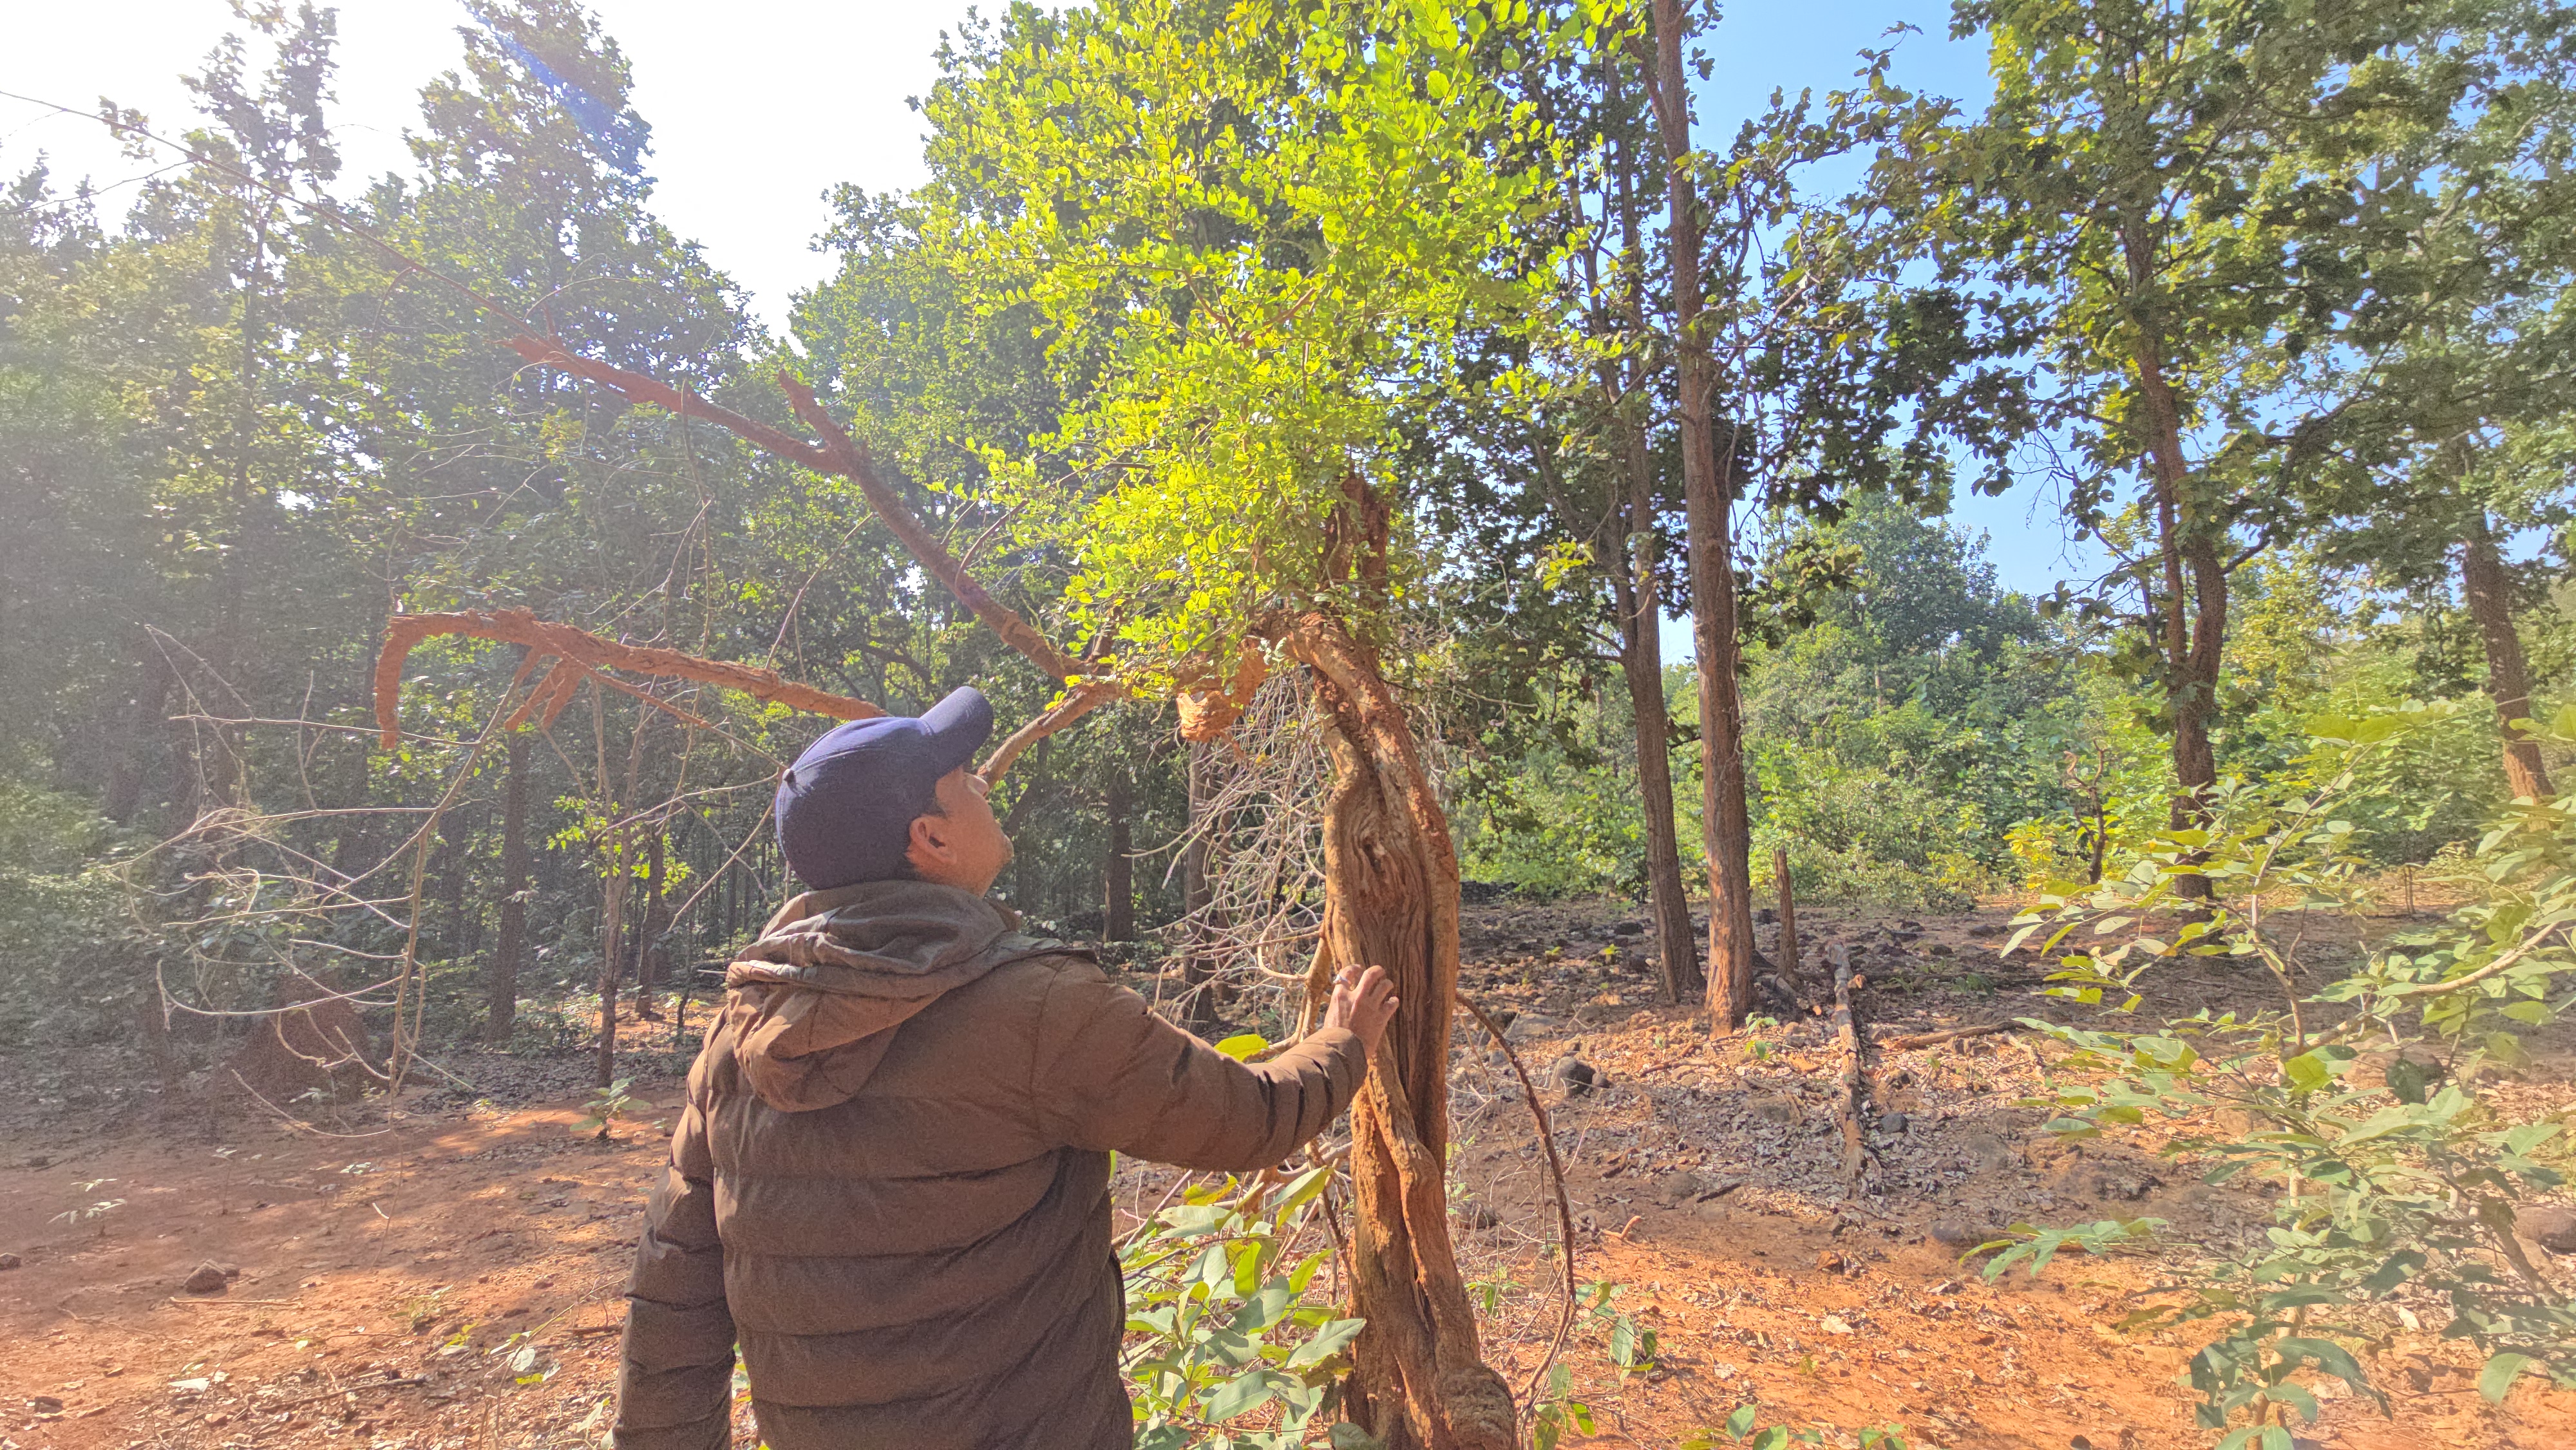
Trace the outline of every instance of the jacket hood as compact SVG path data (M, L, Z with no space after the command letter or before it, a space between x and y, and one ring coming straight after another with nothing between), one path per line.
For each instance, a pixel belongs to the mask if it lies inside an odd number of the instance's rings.
M956 888L912 879L861 883L792 897L769 921L761 937L728 968L726 1016L745 1077L763 1101L780 1111L805 1111L836 1105L857 1093L885 1055L895 1028L949 991L975 980L1013 954L998 950L1019 923L1016 912Z

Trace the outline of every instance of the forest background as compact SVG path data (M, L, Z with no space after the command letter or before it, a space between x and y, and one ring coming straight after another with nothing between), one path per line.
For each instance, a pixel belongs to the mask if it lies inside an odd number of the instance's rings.
M2119 890L2191 924L2153 952L2266 950L2209 915L2231 872L2266 893L2288 846L2326 852L2335 882L2401 867L2486 881L2480 939L2377 965L2392 1004L2488 984L2542 1001L2569 962L2550 776L2576 637L2567 426L2576 20L2546 3L1958 4L1955 33L1989 41L1994 100L1981 115L1896 85L1882 50L1831 94L1783 94L1734 134L1693 133L1687 74L1724 27L1713 7L1602 3L1016 6L944 43L918 189L834 194L833 279L796 299L783 337L653 209L649 133L614 38L567 0L474 0L463 67L426 83L408 171L345 184L331 128L331 12L250 4L196 75L193 128L104 108L100 123L167 168L117 205L24 160L0 220L0 1042L31 1055L130 1047L175 1082L279 1002L344 995L408 1041L571 1048L726 959L791 890L766 828L774 777L821 722L699 679L530 670L546 649L441 635L379 667L389 625L419 613L523 610L627 647L667 647L907 712L974 682L1009 721L1120 700L1023 754L995 796L1021 851L1001 894L1048 930L1173 977L1190 1020L1283 1034L1327 910L1326 779L1350 777L1346 679L1381 682L1437 805L1469 894L1630 895L1651 905L1649 966L1723 1031L1752 1007L1752 913L1776 851L1799 898L1939 910L2005 895L2076 916ZM2038 595L2009 589L1950 505L2039 479L2100 571ZM742 440L846 417L865 467ZM2509 1354L2576 1382L2566 1306ZM2262 811L2331 792L2331 836ZM636 374L731 413L637 406ZM1663 617L1688 612L1692 658L1665 659ZM2069 954L2089 998L2133 980ZM2289 1375L2304 1354L2271 1323L2254 1337ZM2318 1064L2293 1004L2284 1062ZM1457 965L1433 913L1428 980ZM2514 830L2546 844L2472 867ZM987 625L1037 620L1043 649Z
M371 653L391 612L521 606L611 637L753 662L901 710L974 680L1023 713L1044 700L842 494L710 436L520 368L461 296L393 262L379 240L602 353L716 396L740 395L783 360L866 410L914 501L952 535L989 533L982 450L1044 435L1062 405L1037 344L984 321L924 257L916 199L841 192L837 278L796 299L792 345L749 320L740 294L657 221L615 41L573 7L478 11L465 68L425 87L411 175L339 185L327 12L257 11L190 82L206 112L184 143L221 163L156 175L119 215L25 156L6 207L5 654L7 1029L13 1038L128 1033L149 968L221 959L132 894L183 869L130 864L217 810L294 813L315 858L340 871L374 861L445 779L438 736L380 756L366 740ZM1954 906L2090 852L2096 817L2115 844L2168 813L2170 702L2134 647L2141 514L2097 493L2102 469L2034 420L2002 479L2046 478L2111 569L2040 599L1999 587L1985 538L1941 520L1972 451L1950 440L1916 474L1826 479L1819 446L1771 420L1782 452L1740 498L1744 742L1752 855L1785 849L1799 889L1816 897ZM1551 438L1444 450L1457 479L1412 521L1441 561L1406 618L1406 666L1440 740L1468 879L1537 895L1643 891L1651 833L1636 775L1638 696L1618 687L1620 522L1547 475L1600 427L1569 406ZM672 798L635 850L645 921L628 945L654 977L724 954L788 888L758 830L770 772L812 728L770 711L652 744L603 789L600 761L518 743L486 752L439 829L421 917L433 1008L464 1031L499 980L541 997L597 981L602 944L598 815L608 796ZM2445 539L2393 552L2370 501L2244 523L2215 704L2226 772L2260 780L2298 758L2307 717L2475 697L2493 665ZM1189 751L1143 711L1051 742L1008 809L1024 850L1009 896L1066 933L1129 940L1184 916ZM2564 465L2545 430L2497 419L2517 440L2512 474L2489 486L2514 631L2542 699L2569 667ZM2509 797L2473 710L2414 759L2426 772L2362 837L2378 862L2426 863ZM1791 165L1736 231L1739 333L1794 332L1796 299L1768 294L1801 226L1860 213L1843 195L1804 196ZM408 716L464 731L510 675L509 653L422 654ZM1662 666L1677 854L1704 881L1692 660ZM1669 389L1646 399L1663 599L1686 608L1676 427ZM1736 385L1753 411L1797 402L1779 342L1756 337ZM1000 63L1019 16L951 44L948 81ZM1063 569L1012 563L1011 584L1033 616L1058 608ZM230 1011L265 1000L268 971L250 968L199 1004ZM1792 98L1733 145L1779 147ZM590 99L583 114L526 64L536 54ZM352 226L280 198L337 190ZM1493 426L1485 417L1421 417L1420 438ZM1853 167L1845 143L1803 160ZM2521 302L2545 315L2547 276Z

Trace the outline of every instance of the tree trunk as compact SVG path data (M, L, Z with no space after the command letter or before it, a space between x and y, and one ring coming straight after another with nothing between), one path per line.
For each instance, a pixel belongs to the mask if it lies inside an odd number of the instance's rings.
M445 926L441 943L440 959L452 964L462 959L466 950L466 929L468 854L471 830L466 810L461 806L452 808L441 822L441 843L438 868Z
M1677 342L1678 417L1683 469L1703 764L1702 832L1710 872L1711 912L1706 992L1713 1028L1723 1031L1740 1024L1751 1005L1756 950L1752 923L1748 825L1737 674L1737 618L1728 480L1735 451L1730 436L1722 460L1714 417L1717 366L1702 326L1700 197L1685 161L1691 151L1689 97L1680 48L1687 26L1680 0L1654 0L1655 82L1652 94L1667 174L1673 327Z
M1308 614L1290 631L1289 650L1315 671L1334 773L1324 818L1325 892L1321 945L1309 985L1309 1011L1319 1011L1334 972L1344 966L1379 965L1393 978L1400 1005L1353 1109L1350 1170L1354 1185L1352 1308L1367 1324L1357 1343L1345 1412L1393 1450L1504 1450L1518 1442L1511 1391L1481 1358L1476 1323L1449 1236L1445 1182L1449 1042L1459 963L1458 872L1450 831L1401 710L1370 649L1329 618Z
M1670 765L1669 726L1659 639L1660 609L1653 576L1655 544L1646 482L1640 478L1629 506L1622 511L1634 549L1634 576L1613 571L1614 603L1622 619L1621 662L1633 710L1639 797L1647 834L1645 867L1658 953L1657 968L1666 1002L1697 1000L1706 985L1694 939L1679 854ZM1641 436L1632 445L1638 454L1645 452Z
M102 813L119 825L129 824L140 804L145 757L151 735L165 722L174 675L168 657L146 634L138 642L141 664L137 689L116 726L102 796Z
M1629 416L1621 429L1627 485L1624 502L1611 509L1626 541L1625 573L1612 569L1614 604L1622 621L1621 660L1634 716L1640 804L1647 828L1646 874L1657 949L1657 967L1666 1002L1698 1000L1707 985L1694 935L1679 853L1671 773L1668 705L1664 691L1660 627L1663 612L1657 573L1660 550L1652 457L1643 421ZM1639 147L1628 144L1617 149L1616 204L1624 253L1636 264L1622 267L1627 327L1644 336L1647 318L1642 217L1632 181ZM1603 364L1602 383L1627 402L1650 393L1645 360L1632 352L1617 370Z
M598 987L600 998L595 1086L607 1089L615 1080L619 985L625 941L624 921L628 882L622 834L613 834L602 843L606 854L606 873L603 884Z
M1204 819L1208 802L1207 742L1185 743L1190 836L1182 860L1187 950L1181 971L1186 1025L1202 1033L1212 1029L1218 1020L1215 980L1215 961L1207 946L1215 924L1209 920L1212 896L1209 866L1211 846Z
M486 1040L496 1044L507 1043L513 1032L518 983L526 945L526 907L523 898L528 886L528 855L526 829L528 785L528 737L526 731L510 731L507 740L498 942L488 968Z
M2228 579L2219 551L2224 528L2191 507L2189 465L2183 448L2184 411L2170 384L2162 334L2138 302L2153 284L2155 240L2135 217L2123 220L2120 233L2138 331L2132 358L2138 382L2144 445L2153 488L2164 588L2162 628L2167 706L2173 732L2172 756L2177 784L2168 819L2176 831L2198 826L2206 817L2206 794L2216 781L2212 732L2228 604ZM2179 895L2205 898L2212 893L2207 878L2189 874L2178 881Z
M1107 843L1104 864L1104 904L1102 938L1104 942L1122 942L1134 939L1134 895L1129 786L1123 775L1113 775L1107 789L1106 813Z
M664 949L662 938L666 930L664 891L666 868L666 843L664 834L658 828L648 843L643 906L635 953L637 980L637 1014L641 1020L660 1020L654 999L664 980Z
M2531 719L2529 675L2511 609L2510 580L2482 508L2474 516L2464 538L2462 572L2467 604L2483 640L2487 666L2487 690L2496 707L2502 739L2503 766L2513 795L2519 799L2548 800L2554 795L2538 743L2515 728L2515 722Z

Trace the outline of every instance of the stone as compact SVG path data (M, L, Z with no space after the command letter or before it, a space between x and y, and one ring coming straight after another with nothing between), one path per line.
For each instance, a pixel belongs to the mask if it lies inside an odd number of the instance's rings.
M2514 1223L2516 1237L2533 1241L2553 1254L2576 1253L2576 1211L2563 1205L2542 1203L2524 1206L2516 1211Z
M1785 1125L1793 1125L1802 1120L1803 1112L1795 1099L1785 1094L1770 1094L1752 1098L1747 1106L1755 1117L1764 1121Z
M1960 1138L1959 1147L1982 1169L1991 1171L2017 1165L2020 1157L2012 1147L1993 1134L1984 1132L1969 1132Z
M27 1407L30 1412L39 1416L50 1416L62 1414L66 1407L64 1401L58 1397L47 1395L35 1395L27 1399Z
M22 1257L14 1253L0 1253L0 1271L14 1270L22 1267L23 1263Z
M1681 1169L1660 1174L1655 1181L1655 1191L1668 1203L1675 1204L1694 1201L1702 1194L1702 1181L1697 1174Z
M1935 1220L1927 1228L1927 1235L1936 1242L1948 1247L1966 1249L1988 1241L1992 1236L1984 1229L1955 1220Z
M182 1286L186 1292L197 1294L210 1294L223 1292L228 1288L230 1278L222 1268L210 1262L203 1262L187 1277Z
M1878 1120L1878 1126L1881 1132L1890 1136L1900 1136L1907 1132L1910 1126L1910 1118L1907 1113L1899 1111L1882 1114Z
M1549 1071L1549 1080L1569 1097L1584 1095L1603 1084L1604 1079L1597 1069L1577 1056L1570 1054L1554 1062Z

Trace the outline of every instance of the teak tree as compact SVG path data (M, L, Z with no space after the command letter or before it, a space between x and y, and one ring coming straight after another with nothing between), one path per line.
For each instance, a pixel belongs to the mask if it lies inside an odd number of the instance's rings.
M1390 629L1426 563L1410 547L1396 405L1421 391L1468 385L1451 365L1461 336L1521 326L1543 303L1549 259L1521 256L1514 223L1547 201L1548 132L1486 80L1479 54L1559 42L1541 25L1368 0L1223 6L1121 0L1061 16L1016 9L998 29L970 30L928 102L932 180L918 195L922 246L992 308L1035 306L1066 398L1060 426L1044 439L990 439L985 487L1009 509L1018 547L1064 561L1066 630L1091 642L1078 658L993 597L878 477L868 451L794 377L781 377L809 440L533 336L512 343L526 359L718 424L787 461L848 479L915 558L1006 642L1065 688L1057 704L994 752L991 774L1037 736L1116 696L1178 696L1192 737L1220 735L1251 686L1272 669L1303 666L1330 727L1334 780L1325 808L1326 893L1309 1003L1342 965L1382 965L1404 1002L1353 1109L1353 1308L1365 1321L1344 1412L1392 1446L1495 1450L1518 1443L1511 1392L1486 1363L1446 1222L1447 1062L1459 958L1458 869L1447 821L1389 669Z
M2431 256L2408 242L2440 195L2439 171L2412 166L2404 143L2470 97L2479 55L2509 35L2563 22L2510 0L2380 0L2327 7L2277 0L2212 7L2160 1L1971 0L1958 6L1953 34L1988 33L1997 95L1982 119L1908 131L1907 144L1881 148L1865 196L1906 254L2016 324L2011 350L2030 362L2029 390L2055 417L2070 518L2126 556L2106 583L2142 599L2124 665L2157 684L2172 744L2174 828L2193 826L2215 781L2232 573L2258 553L2301 532L2315 483L2365 458L2399 378L2382 365L2389 338L2439 306L2478 259Z

